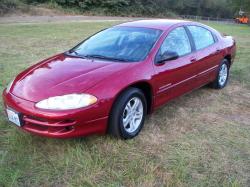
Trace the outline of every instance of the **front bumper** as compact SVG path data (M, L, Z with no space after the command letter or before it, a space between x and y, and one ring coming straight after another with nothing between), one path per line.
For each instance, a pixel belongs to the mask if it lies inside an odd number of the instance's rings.
M35 106L35 103L17 97L10 93L6 93L4 90L3 95L4 106L14 110L20 113L22 124L20 128L31 133L39 135L48 137L61 138L67 138L84 136L92 134L102 134L106 133L107 125L108 122L107 109L103 107L98 103L92 106L82 109L62 111L49 111L37 109Z

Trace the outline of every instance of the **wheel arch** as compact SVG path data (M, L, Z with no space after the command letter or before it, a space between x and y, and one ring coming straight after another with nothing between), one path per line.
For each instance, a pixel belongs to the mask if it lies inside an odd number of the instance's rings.
M116 96L115 97L114 101L112 105L114 105L114 104L118 98L123 92L129 88L137 88L141 90L144 94L146 99L147 105L147 114L148 114L152 113L153 109L153 89L151 84L147 81L143 80L144 81L140 81L132 83L129 85L120 90Z
M227 60L229 64L229 69L231 66L232 60L231 62L232 58L230 54L228 54L223 58Z

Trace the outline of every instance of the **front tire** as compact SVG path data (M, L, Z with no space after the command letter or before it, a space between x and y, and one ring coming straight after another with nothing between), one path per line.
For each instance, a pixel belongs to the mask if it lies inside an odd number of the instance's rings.
M109 120L109 127L108 129L109 133L117 137L124 139L129 139L133 138L138 135L142 128L144 124L145 116L147 112L147 108L146 99L143 93L140 89L136 88L129 88L122 93L115 102L110 115Z
M212 88L218 89L222 89L223 88L227 85L229 77L229 64L228 60L224 59L220 65L219 70L217 74L217 76L215 80L211 83Z

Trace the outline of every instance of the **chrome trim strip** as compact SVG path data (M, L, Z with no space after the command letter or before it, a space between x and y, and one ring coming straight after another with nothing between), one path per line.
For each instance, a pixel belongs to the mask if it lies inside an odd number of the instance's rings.
M159 90L163 89L172 85L172 83L170 83L166 85L160 87Z
M196 77L198 75L194 75L194 76L188 78L177 83L172 85L171 83L170 83L165 86L160 87L157 93L158 93L158 94L163 92L178 85L183 83L187 81Z
M179 82L172 86L176 86L187 81L192 79L198 76L196 75L193 76Z
M220 65L215 65L217 66L214 66L204 71L199 73L198 75L201 75L206 73L209 72L209 71L214 69L218 67Z

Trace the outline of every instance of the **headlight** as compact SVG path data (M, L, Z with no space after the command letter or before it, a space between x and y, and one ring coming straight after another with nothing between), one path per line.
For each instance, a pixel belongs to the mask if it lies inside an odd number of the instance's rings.
M97 98L94 96L87 94L68 94L70 95L57 96L48 98L37 103L36 102L36 107L43 109L56 110L62 110L75 109L84 107L88 106L97 102Z
M14 80L13 80L7 85L6 90L7 94L10 90L13 84Z

